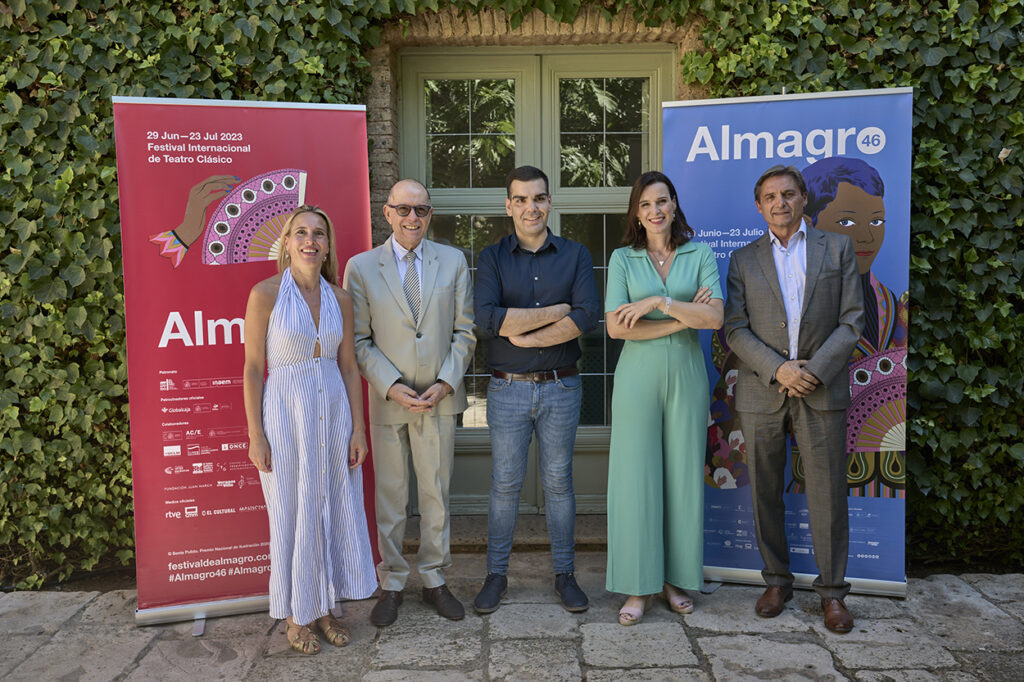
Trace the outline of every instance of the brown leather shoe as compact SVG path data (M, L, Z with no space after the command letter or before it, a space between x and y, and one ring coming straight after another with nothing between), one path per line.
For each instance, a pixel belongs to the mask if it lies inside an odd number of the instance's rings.
M443 584L435 588L423 588L422 595L423 601L434 606L438 614L445 618L452 620L460 620L464 618L465 614L465 610L463 604L450 592L445 584Z
M824 624L829 630L839 633L846 633L853 629L854 621L852 616L846 607L842 599L836 598L822 598L821 602L824 615Z
M755 604L755 611L760 617L770 618L778 616L782 611L785 603L791 600L793 596L793 592L792 587L773 585L769 585Z
M388 626L396 621L398 613L398 608L402 602L402 591L382 590L375 605L371 611L370 616L370 622L374 625L380 627Z

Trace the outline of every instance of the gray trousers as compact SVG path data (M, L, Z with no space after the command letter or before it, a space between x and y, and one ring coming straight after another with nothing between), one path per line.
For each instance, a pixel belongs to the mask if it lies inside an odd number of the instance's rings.
M819 573L812 586L824 598L843 598L851 588L845 580L849 543L849 526L847 500L847 458L845 448L846 410L821 411L810 408L801 398L787 398L779 410L770 414L738 412L744 437L753 498L757 543L765 566L762 575L767 585L790 586L795 578L790 571L783 496L787 457L786 448L787 435L790 430L795 436L805 474L807 500L815 558Z
M455 416L424 414L407 424L371 425L375 487L376 520L381 561L376 567L382 590L402 591L410 571L409 564L401 554L407 515L410 453L417 481L420 522L420 542L417 557L417 569L424 587L433 588L445 583L443 570L451 565L448 503L454 453Z

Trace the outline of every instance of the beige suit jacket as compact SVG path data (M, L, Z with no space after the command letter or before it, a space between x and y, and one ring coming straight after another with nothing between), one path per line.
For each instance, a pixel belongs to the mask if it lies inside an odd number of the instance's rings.
M455 415L466 410L467 400L463 379L476 343L473 327L472 288L465 256L457 249L424 240L421 291L421 315L418 322L413 319L400 279L392 245L392 236L384 244L350 259L345 270L344 287L353 298L355 351L360 371L369 384L370 422L376 424L404 424L419 416L386 399L387 390L398 380L420 393L440 379L452 386L454 392L442 400L436 409L438 415Z

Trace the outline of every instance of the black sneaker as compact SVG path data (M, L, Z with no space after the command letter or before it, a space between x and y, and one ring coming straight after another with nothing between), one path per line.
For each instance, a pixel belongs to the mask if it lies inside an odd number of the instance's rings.
M589 606L588 598L579 586L576 581L573 573L561 573L555 575L555 589L559 594L563 608L571 612L579 612L586 611Z
M495 611L499 608L502 598L506 595L508 581L505 575L494 573L489 573L486 577L482 587L475 599L473 605L476 612L480 614L487 614Z

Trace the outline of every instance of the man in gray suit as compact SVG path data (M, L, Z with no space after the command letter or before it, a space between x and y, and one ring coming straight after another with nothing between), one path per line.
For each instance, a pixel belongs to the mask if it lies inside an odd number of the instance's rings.
M793 575L790 571L783 498L787 435L792 432L803 457L814 552L819 574L812 585L821 597L825 626L836 632L849 632L854 622L843 601L850 588L845 579L849 540L846 479L845 412L850 402L848 360L862 331L864 314L855 253L849 236L816 230L803 222L803 211L807 198L805 182L796 167L778 165L767 170L756 183L754 194L757 208L768 224L766 234L731 254L724 325L728 344L740 361L736 390L736 406L747 447L758 546L765 566L762 572L767 588L754 607L759 616L775 617L792 597Z
M463 378L474 348L472 288L465 256L459 250L424 239L432 215L428 190L415 180L404 180L393 185L383 212L394 232L384 244L349 260L343 284L354 300L354 344L360 370L369 385L370 430L375 477L375 496L380 562L377 568L382 591L369 617L373 624L386 627L396 620L410 566L402 555L409 481L408 465L410 454L417 481L421 537L416 567L423 583L423 600L452 621L464 618L464 607L445 586L444 569L451 565L448 500L453 461L456 416L468 408Z

